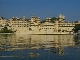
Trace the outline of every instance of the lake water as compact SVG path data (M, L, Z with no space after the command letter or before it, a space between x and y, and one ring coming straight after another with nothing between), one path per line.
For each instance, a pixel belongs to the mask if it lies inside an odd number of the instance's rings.
M80 60L80 39L79 35L78 37L76 37L72 35L24 35L8 34L1 34L0 37L0 60Z

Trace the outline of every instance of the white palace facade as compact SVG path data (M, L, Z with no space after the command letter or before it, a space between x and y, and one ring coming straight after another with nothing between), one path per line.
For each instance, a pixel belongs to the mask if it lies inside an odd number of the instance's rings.
M41 23L40 18L41 17L36 17L32 15L31 18L32 19L26 19L24 15L22 18L18 18L16 17L17 18L13 17L13 18L8 20L1 17L0 18L0 30L6 26L7 28L12 30L13 31L17 34L73 34L74 33L73 29L75 25L76 24L80 24L80 22L66 22L65 17L64 15L60 14L57 20L54 21L56 22L51 22L51 18L46 18L45 22L43 23Z

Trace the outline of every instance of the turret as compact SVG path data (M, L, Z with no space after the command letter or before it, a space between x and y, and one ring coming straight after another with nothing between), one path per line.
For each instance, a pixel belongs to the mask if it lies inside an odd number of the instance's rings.
M34 15L32 13L31 18L34 18Z
M65 16L60 13L59 17L59 21L62 22L66 21L65 20Z
M24 15L22 18L22 19L24 22L26 18L25 17Z
M50 16L49 18L46 18L46 22L50 22L51 20Z
M31 18L31 22L35 21L34 20L34 15L32 13Z

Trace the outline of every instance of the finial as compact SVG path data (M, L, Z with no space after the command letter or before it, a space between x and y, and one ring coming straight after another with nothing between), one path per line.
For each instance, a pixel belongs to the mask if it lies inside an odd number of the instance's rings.
M32 14L31 17L32 18L35 16Z

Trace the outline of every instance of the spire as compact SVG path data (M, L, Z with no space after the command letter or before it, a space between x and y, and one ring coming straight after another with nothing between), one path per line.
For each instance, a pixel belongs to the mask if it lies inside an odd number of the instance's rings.
M59 18L62 18L63 16L60 12Z
M22 20L25 20L26 19L24 15L22 18Z
M31 18L34 18L34 15L32 13Z
M11 18L16 18L14 16Z
M63 19L65 19L65 16L63 14Z

